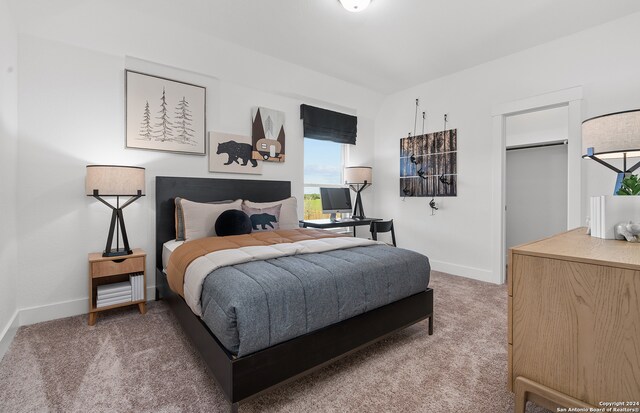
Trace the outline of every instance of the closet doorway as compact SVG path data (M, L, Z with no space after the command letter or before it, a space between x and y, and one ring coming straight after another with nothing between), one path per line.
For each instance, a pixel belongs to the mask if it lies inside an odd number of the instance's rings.
M518 116L540 114L546 111L563 108L567 119L566 128L566 172L566 226L562 230L579 227L584 220L582 210L581 130L582 116L582 88L579 86L503 103L495 104L492 111L493 129L492 166L491 234L492 258L492 273L496 283L506 282L507 245L507 148L527 146L536 142L514 141L514 134L523 137L532 135L514 133L513 127L507 144L507 122L515 120L525 120ZM549 137L548 140L536 138L539 144L561 143L563 136ZM534 166L538 173L543 174L546 160ZM540 128L533 134L540 136Z
M568 163L567 159L568 107L554 108L506 117L506 167L505 171L506 213L506 250L515 246L551 236L567 230L567 209Z

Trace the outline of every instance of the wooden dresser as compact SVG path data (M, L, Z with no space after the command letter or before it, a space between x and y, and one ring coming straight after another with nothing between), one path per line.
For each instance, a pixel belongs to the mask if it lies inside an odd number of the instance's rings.
M584 227L542 240L513 248L509 251L508 348L509 389L516 393L516 413L524 412L524 404L528 398L556 412L556 407L603 407L599 402L626 402L621 407L638 408L640 400L640 244L594 238L587 235Z

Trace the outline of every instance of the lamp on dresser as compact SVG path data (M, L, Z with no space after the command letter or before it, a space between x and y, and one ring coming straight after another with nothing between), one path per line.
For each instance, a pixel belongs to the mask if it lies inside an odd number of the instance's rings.
M614 192L615 195L621 187L623 179L640 167L640 161L629 167L627 165L628 159L640 157L640 109L602 115L585 120L582 125L582 135L583 157L591 159L614 171L618 175ZM622 159L622 169L610 164L613 159Z
M133 252L130 248L123 217L123 209L145 194L145 168L132 166L102 165L87 165L86 170L86 195L94 197L113 210L105 249L102 256L107 257L129 255ZM110 204L102 197L113 197L116 196L116 207ZM119 199L122 195L131 197L124 204L120 205ZM112 249L114 230L116 231L116 248ZM119 244L119 231L122 231L123 249Z
M365 166L353 166L344 168L344 174L345 182L356 194L356 199L353 212L353 218L366 218L362 204L361 196L361 192L368 187L372 185L372 168Z

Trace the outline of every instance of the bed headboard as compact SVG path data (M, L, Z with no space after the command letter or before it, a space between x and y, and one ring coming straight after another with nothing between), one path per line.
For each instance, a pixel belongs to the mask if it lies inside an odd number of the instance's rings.
M180 197L199 202L204 202L242 199L257 202L271 202L291 197L291 183L287 181L249 180L179 177L164 177L158 176L156 180L156 249L156 268L162 268L162 248L164 243L175 238L175 210L174 197Z

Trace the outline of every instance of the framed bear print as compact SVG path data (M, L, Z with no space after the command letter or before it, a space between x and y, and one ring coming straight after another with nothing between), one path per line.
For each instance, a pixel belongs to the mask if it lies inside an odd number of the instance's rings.
M250 174L262 174L262 169L263 165L261 161L252 158L252 138L247 136L238 135L218 132L209 132L209 172L216 172Z

